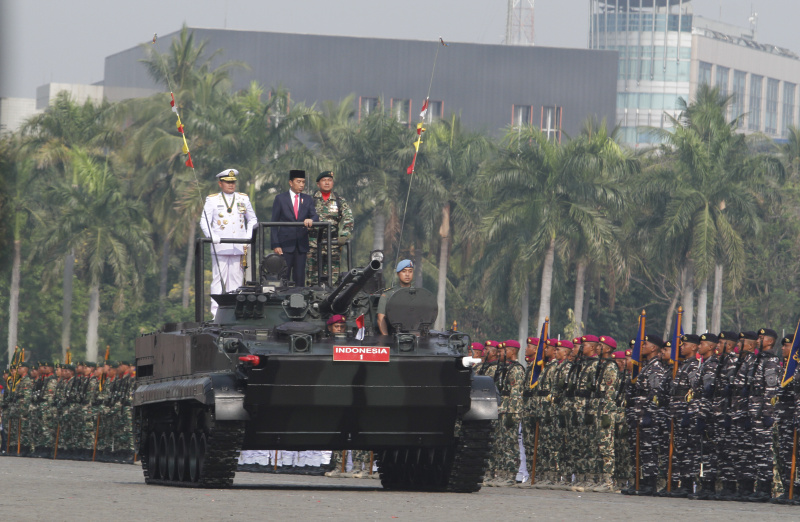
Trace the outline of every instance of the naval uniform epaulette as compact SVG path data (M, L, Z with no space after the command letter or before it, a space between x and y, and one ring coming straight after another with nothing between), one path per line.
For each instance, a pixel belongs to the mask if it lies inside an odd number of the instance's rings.
M208 198L206 199L215 197L221 194L219 193L213 193L215 194L210 194L210 195L206 197Z
M249 197L246 193L238 192L236 193L243 196L247 196Z

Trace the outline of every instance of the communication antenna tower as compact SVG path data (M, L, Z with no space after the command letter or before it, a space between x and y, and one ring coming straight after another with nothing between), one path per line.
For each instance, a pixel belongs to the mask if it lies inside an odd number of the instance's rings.
M508 45L534 45L534 4L535 0L508 0L507 24L505 42Z

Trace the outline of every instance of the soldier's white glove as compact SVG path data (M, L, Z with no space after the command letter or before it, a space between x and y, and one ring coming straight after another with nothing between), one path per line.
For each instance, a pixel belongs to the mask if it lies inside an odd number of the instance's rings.
M249 224L248 223L246 230L246 238L251 239L252 239L253 235L253 225Z
M220 244L221 237L212 231L211 234L212 243L216 244Z

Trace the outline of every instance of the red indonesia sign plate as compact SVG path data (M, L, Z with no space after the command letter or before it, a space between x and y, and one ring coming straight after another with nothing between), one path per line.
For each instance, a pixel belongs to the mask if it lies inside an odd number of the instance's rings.
M389 357L390 351L389 347L373 346L334 346L333 355L333 361L347 361L370 362L389 362Z

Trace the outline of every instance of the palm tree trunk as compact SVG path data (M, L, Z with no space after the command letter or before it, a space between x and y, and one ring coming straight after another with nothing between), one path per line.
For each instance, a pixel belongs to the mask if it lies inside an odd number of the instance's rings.
M98 336L99 314L99 290L100 284L99 279L92 281L90 292L89 306L87 326L86 345L86 356L88 361L96 362L98 353Z
M189 300L192 281L195 248L195 237L197 222L193 220L190 226L189 236L188 240L186 261L184 269L182 292L182 307L185 309L189 307Z
M555 239L553 236L546 252L542 272L540 299L540 305L538 315L536 332L540 331L541 327L545 320L550 314L550 310L553 276L553 271L555 248Z
M159 306L158 310L159 318L163 317L165 310L165 305L167 293L168 274L170 251L170 239L169 234L166 234L162 243L162 257L160 270L159 287Z
M693 332L693 316L694 280L693 265L690 260L684 267L682 273L682 305L683 309L682 324L683 331L689 333Z
M438 314L435 329L444 331L446 322L446 286L449 255L450 210L449 202L442 207L442 221L439 232L440 236L440 249L438 273L437 305L438 309Z
M373 225L374 229L373 234L373 250L384 250L384 239L386 222L386 218L381 209L376 208L374 211Z
M712 312L711 331L718 334L721 330L721 316L723 292L722 284L723 282L723 265L717 264L715 268L714 289L713 293Z
M528 336L529 328L529 304L530 300L529 287L529 281L525 280L523 291L521 298L520 317L518 332L518 340L521 346L526 346L526 340Z
M576 283L573 310L576 326L575 336L579 336L582 335L583 331L581 324L582 323L584 303L585 288L587 264L584 260L580 260L577 265L576 274Z
M674 294L669 306L667 314L665 327L664 332L662 339L668 340L670 335L674 313L677 305L681 290L681 288L677 287Z
M20 285L21 261L21 239L15 239L13 243L13 255L11 285L9 300L8 348L8 359L9 363L12 361L18 338L19 303Z
M697 320L696 333L701 334L707 332L707 311L708 289L708 278L703 280L700 286L697 303Z
M73 280L75 257L74 249L71 249L66 255L64 260L63 283L62 318L62 327L61 344L62 360L66 360L66 352L69 347L71 338L71 309L73 290Z

